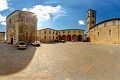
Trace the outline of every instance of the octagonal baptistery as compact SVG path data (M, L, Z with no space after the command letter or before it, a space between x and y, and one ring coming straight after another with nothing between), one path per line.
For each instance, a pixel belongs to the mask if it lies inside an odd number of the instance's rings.
M115 18L103 21L97 24L96 23L96 11L90 9L89 11L88 9L87 22L87 36L92 43L97 43L112 44L120 44L120 18Z
M10 44L18 43L18 41L26 41L24 42L29 43L36 40L37 34L37 18L36 14L35 14L31 12L25 11L17 10L11 13L11 14L7 16L6 20L7 24L6 31L6 37L7 43L12 43Z

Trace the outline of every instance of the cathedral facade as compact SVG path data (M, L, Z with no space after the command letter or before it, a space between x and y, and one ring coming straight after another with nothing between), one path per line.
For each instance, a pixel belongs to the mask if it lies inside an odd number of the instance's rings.
M120 18L115 18L107 20L101 22L96 24L96 11L91 9L87 11L87 38L90 42L94 43L98 43L111 44L120 44Z

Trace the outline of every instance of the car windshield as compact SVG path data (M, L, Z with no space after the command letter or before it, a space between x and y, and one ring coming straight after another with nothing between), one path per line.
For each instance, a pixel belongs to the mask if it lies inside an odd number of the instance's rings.
M19 45L25 45L25 43L24 42L20 42Z

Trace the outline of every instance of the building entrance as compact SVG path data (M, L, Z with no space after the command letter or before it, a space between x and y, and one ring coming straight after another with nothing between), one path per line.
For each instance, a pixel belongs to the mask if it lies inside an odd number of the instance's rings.
M80 35L78 35L78 41L82 41L82 36Z
M11 40L10 44L13 44L13 38L11 38Z

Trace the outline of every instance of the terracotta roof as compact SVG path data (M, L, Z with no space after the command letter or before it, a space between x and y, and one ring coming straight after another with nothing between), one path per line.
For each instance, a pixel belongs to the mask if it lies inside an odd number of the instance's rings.
M120 20L120 18L113 18L111 19L105 20L99 23L98 23L93 27L91 29L99 25L107 22L116 20Z
M57 30L49 28L44 28L46 29L39 29L41 30L50 29L51 30L60 31L71 30L80 30L85 31L81 29L69 29Z

